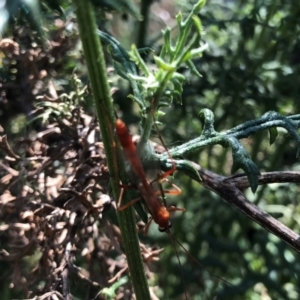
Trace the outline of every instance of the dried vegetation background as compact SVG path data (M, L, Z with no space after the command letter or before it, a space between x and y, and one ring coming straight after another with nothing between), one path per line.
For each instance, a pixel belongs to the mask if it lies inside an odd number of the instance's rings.
M77 79L75 73L70 75L72 91L63 94L64 87L57 84L69 79L63 77L64 73L59 73L66 61L66 54L78 43L73 34L66 36L63 23L52 33L49 50L46 54L36 43L29 30L18 28L14 29L14 37L0 40L3 68L0 89L1 130L0 145L1 152L0 171L0 262L1 270L0 281L1 299L21 298L48 299L55 294L57 299L71 299L71 290L76 292L78 299L93 299L103 287L109 286L127 273L127 264L122 248L121 238L109 189L109 174L106 164L105 155L97 122L87 106L82 106L90 96L87 86ZM118 284L106 292L116 299L129 299L133 297L129 284L121 287L114 296ZM151 260L161 251L148 249L141 245L145 260ZM108 299L100 295L96 299ZM75 61L80 64L81 56ZM148 270L149 277L153 277L152 273Z
M43 50L40 40L24 20L22 26L9 27L6 37L0 40L0 299L135 299L127 279L128 273L115 211L115 199L111 199L110 180L98 126L95 118L87 74L74 19L68 1L63 1L66 14L66 22L53 11L44 13L47 20L47 48ZM215 128L219 131L226 130L262 115L268 111L277 111L286 116L299 112L300 44L299 37L299 1L208 1L200 15L205 31L204 39L211 47L195 63L202 76L200 80L182 69L188 80L183 92L183 106L175 103L162 121L161 134L167 146L174 146L194 138L200 134L202 129L198 114L202 108L208 108L215 113ZM147 273L153 299L161 298L182 299L184 287L191 298L212 299L217 296L221 299L299 299L299 254L208 191L185 176L177 173L174 181L182 190L182 195L173 200L178 207L186 207L186 213L173 216L172 233L210 272L231 282L239 282L238 288L231 288L200 268L184 254L179 253L182 265L180 269L171 240L152 225L146 238L149 245L159 245L165 247L158 263L153 263L162 250L141 245ZM297 144L282 131L273 145L269 145L267 131L244 141L260 171L300 170L299 161L295 156ZM247 194L255 203L294 231L300 232L299 184L279 184L262 187L256 194ZM161 47L160 29L174 26L179 2L184 16L190 12L193 1L177 1L161 0L153 3L145 40L154 50ZM231 175L231 152L220 148L209 148L188 158L221 175ZM123 81L109 67L108 74L113 86L118 87L114 94L114 99L122 112L119 116L130 126L138 123L139 118L134 106L128 99L128 83ZM138 27L136 21L121 15L115 21L115 15L109 20L109 30L127 50L136 39L132 31ZM185 280L185 288L180 277L181 271Z

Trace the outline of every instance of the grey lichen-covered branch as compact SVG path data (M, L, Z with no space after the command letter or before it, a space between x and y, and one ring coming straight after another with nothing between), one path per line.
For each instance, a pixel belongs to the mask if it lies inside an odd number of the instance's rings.
M260 174L258 168L248 154L239 140L257 132L266 129L270 131L270 143L273 143L277 135L277 127L281 127L285 128L298 144L297 157L299 153L300 139L297 129L300 127L300 115L294 115L286 117L274 112L269 112L265 114L260 118L246 122L230 130L219 133L215 131L213 124L214 119L212 112L206 109L201 111L200 115L203 127L201 135L197 138L183 145L170 149L168 154L164 152L160 157L161 164L163 169L168 169L172 167L175 161L177 170L184 173L221 197L264 228L288 244L300 253L300 236L296 233L249 201L243 193L244 189L251 187L252 191L256 190L257 186L277 182L300 182L300 172L273 172ZM240 174L229 177L224 177L202 168L193 162L185 159L177 159L184 157L191 152L196 151L215 144L219 144L225 147L229 146L232 148L234 164L244 170L246 174ZM170 154L177 160L170 159Z

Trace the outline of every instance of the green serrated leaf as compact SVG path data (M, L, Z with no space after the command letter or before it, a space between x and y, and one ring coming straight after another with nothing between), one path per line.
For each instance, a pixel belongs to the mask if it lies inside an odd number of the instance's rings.
M278 131L276 127L272 127L274 128L270 128L269 131L270 136L269 141L271 146L273 143L274 143L278 135Z

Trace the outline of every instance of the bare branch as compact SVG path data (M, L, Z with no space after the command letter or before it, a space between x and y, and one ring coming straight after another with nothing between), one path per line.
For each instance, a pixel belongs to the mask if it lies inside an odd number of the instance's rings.
M250 186L246 174L241 174L230 177L224 177L202 168L198 165L192 162L188 162L199 172L202 182L197 178L193 178L205 187L217 194L223 199L235 207L247 216L263 227L263 228L272 233L296 250L296 251L300 253L300 236L292 230L277 220L254 204L247 199L243 193L242 190ZM265 173L259 176L259 184L266 184L278 182L300 182L300 172L268 172L270 173ZM182 162L178 160L176 163L178 170L185 171Z
M299 183L300 181L300 172L296 171L277 171L275 172L266 172L261 174L258 179L259 181L259 185L274 183ZM227 178L226 181L230 181L231 183L236 185L240 190L243 190L250 187L249 184L246 174L242 173L244 174L238 174Z

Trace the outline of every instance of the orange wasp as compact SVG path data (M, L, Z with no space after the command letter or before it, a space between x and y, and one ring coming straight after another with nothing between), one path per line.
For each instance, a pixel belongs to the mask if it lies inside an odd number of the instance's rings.
M150 182L147 179L146 174L139 156L135 145L132 140L132 137L129 133L125 123L121 120L117 119L115 123L116 131L123 149L124 154L126 158L130 163L135 174L139 177L140 182L137 188L145 201L147 207L153 219L159 226L159 231L165 231L171 227L170 219L170 215L169 211L185 211L185 208L167 207L161 203L157 194ZM137 199L130 202L125 205L118 208L119 210L123 210L141 199ZM175 171L175 166L172 169L164 173L159 180L161 180L171 174ZM169 193L176 194L182 193L178 187L176 191L169 191ZM120 202L122 196L122 192L119 201Z
M186 252L189 257L210 274L219 279L232 286L232 284L221 278L213 274L209 271L195 259L173 235L170 230L171 225L170 218L170 211L180 211L184 212L185 208L178 208L173 206L167 207L166 204L160 201L158 194L163 194L163 191L158 191L159 193L155 190L152 184L155 181L162 181L176 170L175 163L173 168L163 174L153 181L152 182L147 180L147 176L135 145L125 123L118 118L115 123L116 132L123 150L124 156L129 162L135 175L139 178L139 183L137 187L142 197L151 216L151 218L146 226L145 232L147 232L152 220L159 225L159 230L168 234L173 245L180 265L181 265L176 248L175 242ZM124 190L124 185L118 201L118 210L123 210L137 202L142 198L135 199L126 204L121 206L121 202ZM167 193L175 195L181 193L181 190L175 186L176 190L166 191ZM185 290L185 298L188 298ZM184 279L182 275L182 279L184 283Z

